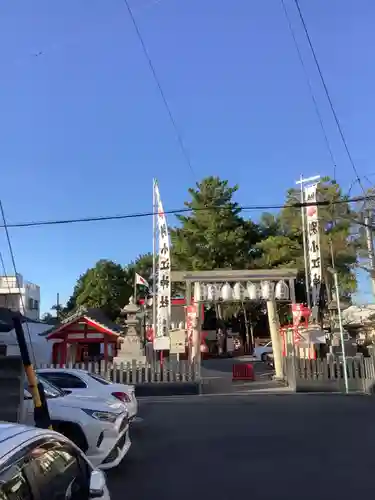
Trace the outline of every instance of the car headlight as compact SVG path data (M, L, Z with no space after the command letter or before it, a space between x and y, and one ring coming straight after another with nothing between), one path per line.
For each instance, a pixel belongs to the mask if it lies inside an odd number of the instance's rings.
M82 409L85 413L95 419L106 422L114 423L118 417L118 414L110 412L93 410L87 409Z

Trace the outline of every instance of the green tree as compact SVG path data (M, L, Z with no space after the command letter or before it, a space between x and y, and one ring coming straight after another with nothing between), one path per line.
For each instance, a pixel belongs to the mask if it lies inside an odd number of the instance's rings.
M328 202L328 206L319 206L320 242L322 261L323 278L327 286L328 301L332 299L333 279L327 268L332 267L332 256L339 275L340 286L342 295L349 297L356 289L356 271L358 260L358 252L362 242L361 236L353 229L357 214L350 206L339 185L327 177L318 185L319 200ZM300 285L304 283L304 265L301 220L301 209L289 206L300 202L300 191L292 189L287 192L285 207L276 217L266 213L261 219L260 228L264 238L257 246L262 254L256 263L257 267L296 267L299 271L299 281ZM325 230L328 225L333 226L329 232ZM304 290L301 285L298 290Z
M135 261L130 263L125 269L126 281L129 287L134 288L135 273L137 273L145 279L148 283L150 287L150 291L152 291L153 283L153 256L150 252L145 254L141 254ZM137 298L144 298L148 293L147 287L137 287Z
M69 312L80 306L100 308L104 311L109 318L114 319L117 317L121 309L128 301L133 289L128 282L128 276L122 266L111 261L102 259L98 261L94 267L87 270L78 280L74 289L73 293L68 302L64 312Z
M222 268L231 269L250 268L255 255L254 247L259 238L257 226L250 221L245 221L240 215L241 210L238 204L232 199L239 186L229 187L228 181L215 177L209 177L196 184L196 189L189 188L191 200L184 203L192 211L191 215L185 216L181 215L177 216L180 225L171 230L172 252L172 265L175 269L194 270L210 270Z
M48 313L44 313L42 317L42 322L48 324L53 325L58 323L58 321L57 317L52 315L53 314L46 312Z

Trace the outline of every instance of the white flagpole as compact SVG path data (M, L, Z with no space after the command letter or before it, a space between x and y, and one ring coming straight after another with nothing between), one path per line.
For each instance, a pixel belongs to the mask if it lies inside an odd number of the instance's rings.
M156 336L156 279L156 218L156 204L155 189L156 179L153 179L153 206L152 204L153 210L153 214L152 218L153 224L153 281L152 285L153 299L153 329L154 339Z

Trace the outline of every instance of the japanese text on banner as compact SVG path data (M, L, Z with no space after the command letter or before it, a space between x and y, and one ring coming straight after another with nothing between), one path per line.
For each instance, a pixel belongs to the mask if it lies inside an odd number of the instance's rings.
M308 254L310 277L310 284L313 286L319 286L322 279L322 271L319 228L318 207L317 205L311 205L306 207L307 234ZM305 203L313 203L317 201L317 184L305 188Z
M157 184L155 184L155 196L157 211L158 243L158 259L157 304L157 322L156 337L169 336L171 308L171 270L169 237L167 223L160 197L160 193Z

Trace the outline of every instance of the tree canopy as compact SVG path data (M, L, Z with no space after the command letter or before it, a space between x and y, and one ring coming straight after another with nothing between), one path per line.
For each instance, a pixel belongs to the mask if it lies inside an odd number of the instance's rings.
M181 215L177 216L180 225L171 229L172 253L172 264L176 269L197 270L209 270L222 268L233 269L249 268L255 254L255 245L259 240L259 234L257 226L250 221L244 220L241 216L241 207L232 199L239 186L230 187L228 181L221 180L217 177L209 177L196 184L196 188L189 189L191 200L185 202L185 206L191 210L191 215L185 216Z
M322 261L323 279L327 286L328 297L331 301L332 291L332 277L328 270L334 264L338 272L342 295L349 296L355 292L357 287L356 274L360 249L363 244L363 239L355 225L357 214L350 206L339 185L333 180L327 177L318 184L318 192L319 200L329 202L328 206L319 206L318 210L320 229L320 246ZM304 270L303 245L301 219L301 209L289 206L300 202L300 190L290 189L287 194L285 206L276 216L269 214L264 214L260 222L261 233L266 237L257 245L262 254L257 264L266 267L295 267L299 269L300 281L304 281Z
M239 269L291 267L299 269L299 299L304 301L304 266L300 208L289 206L300 202L300 192L292 188L286 193L285 207L277 213L264 213L257 222L245 218L241 212L241 208L234 198L239 186L230 186L228 181L215 177L207 177L188 190L189 198L184 205L191 210L188 215L177 215L177 226L170 228L172 248L172 268L183 270ZM338 272L343 294L349 297L356 289L356 270L358 266L360 250L363 246L363 238L356 225L358 217L357 211L348 202L339 185L329 178L324 178L318 188L320 199L328 202L327 206L319 206L320 231L323 277L328 286L329 301L332 295L332 277L326 270L332 263L332 255ZM133 293L134 276L136 271L152 285L152 254L144 254L125 266L104 259L99 261L78 278L72 295L63 312L69 312L81 305L101 308L114 319Z

